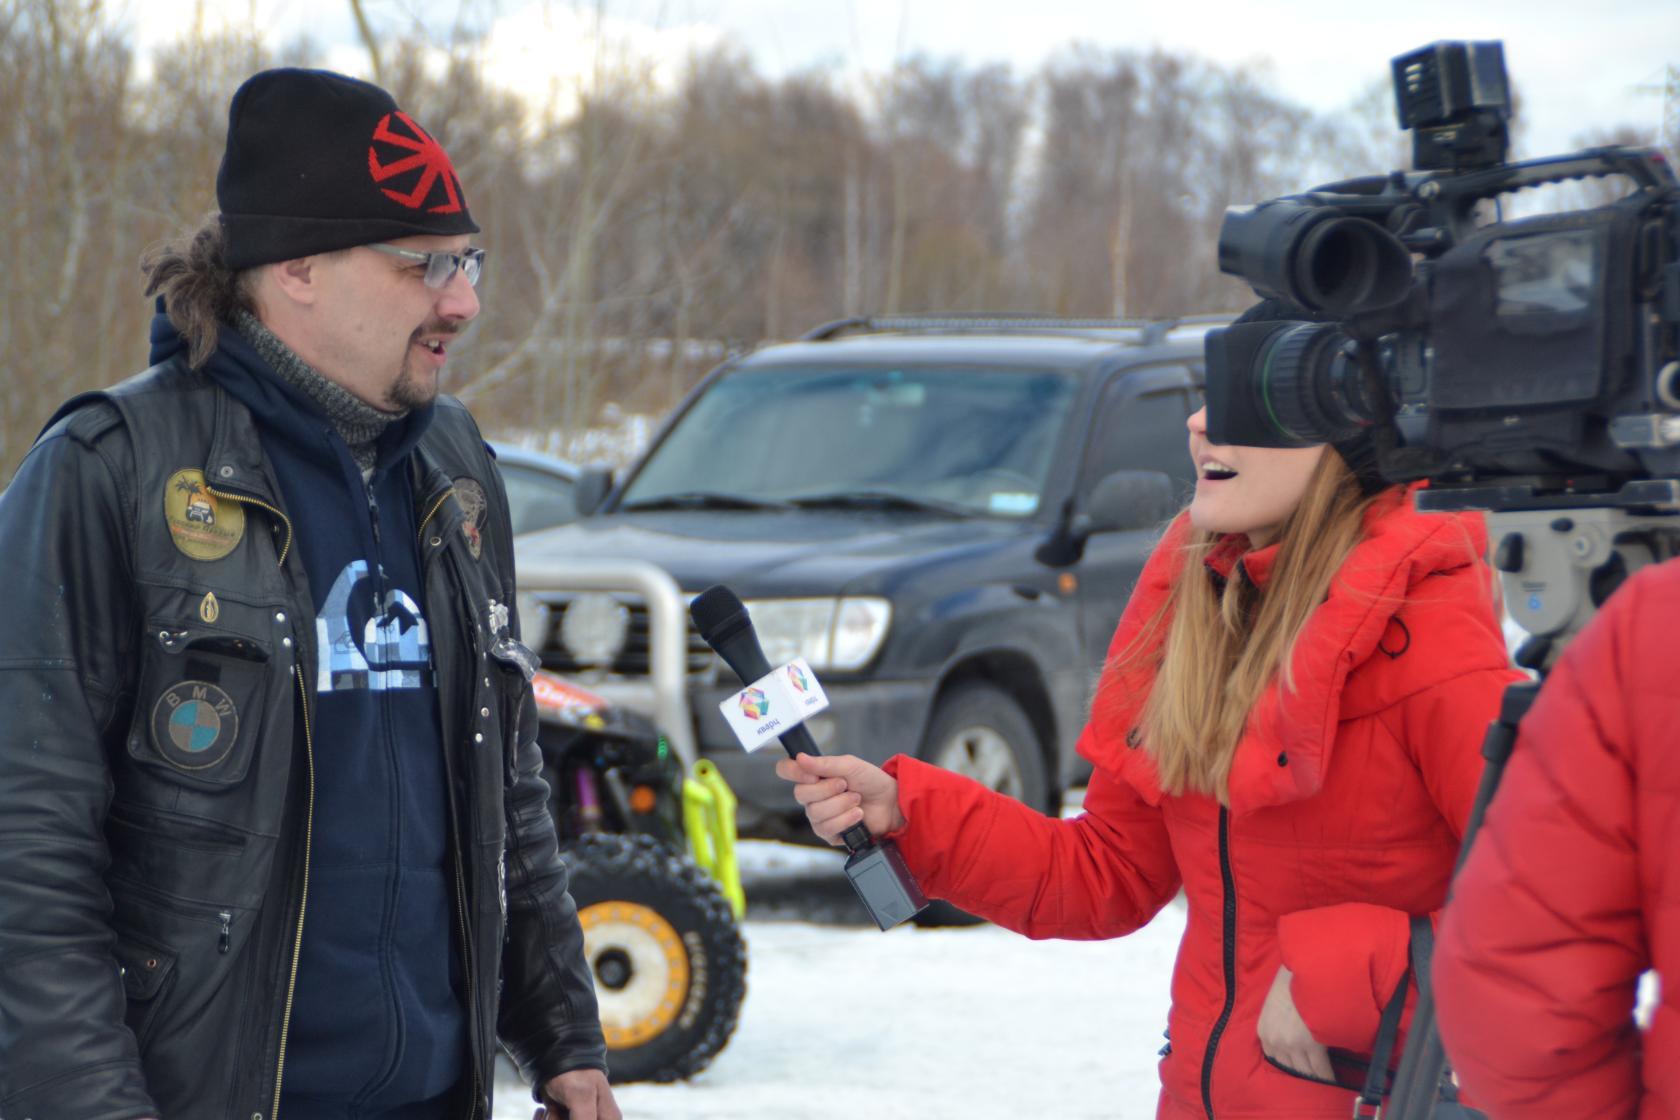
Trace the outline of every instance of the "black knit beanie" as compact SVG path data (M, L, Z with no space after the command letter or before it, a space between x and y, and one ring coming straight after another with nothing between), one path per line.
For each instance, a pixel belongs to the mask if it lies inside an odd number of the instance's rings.
M442 146L377 86L329 71L285 68L262 71L245 81L231 98L226 148L216 180L226 264L234 270L413 235L456 235L480 231L469 214L459 178Z
M1378 470L1375 428L1366 426L1350 437L1330 443L1354 475L1362 493L1368 497L1392 485ZM1325 317L1278 299L1265 299L1251 307L1236 319L1235 323L1294 320L1320 322L1331 321Z

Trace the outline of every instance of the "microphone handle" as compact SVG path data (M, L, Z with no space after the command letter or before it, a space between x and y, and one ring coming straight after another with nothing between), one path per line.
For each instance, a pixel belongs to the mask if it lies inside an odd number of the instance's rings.
M820 756L822 752L808 729L801 723L779 736L779 741L789 758L796 758L799 753ZM872 846L875 841L863 823L859 822L842 833L841 839L849 853L855 854Z

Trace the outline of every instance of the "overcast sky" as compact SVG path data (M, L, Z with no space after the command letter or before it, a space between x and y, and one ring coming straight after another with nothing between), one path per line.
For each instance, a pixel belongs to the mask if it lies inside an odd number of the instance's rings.
M1110 48L1186 50L1223 63L1250 62L1269 69L1274 88L1321 111L1345 107L1373 80L1386 77L1389 57L1439 39L1504 39L1508 67L1524 98L1525 156L1558 153L1595 125L1633 124L1655 135L1662 118L1662 97L1639 88L1660 85L1666 64L1680 65L1680 0L1402 0L1398 3L1210 0L813 0L604 0L611 36L673 65L695 45L733 44L771 75L822 65L849 79L884 71L898 58L916 54L974 62L1005 61L1023 75L1074 40ZM596 5L544 0L470 0L473 10L498 12L490 56L492 75L536 95L570 85L591 56L587 35ZM280 42L307 31L325 50L332 66L365 74L347 0L127 0L127 20L141 49L171 37L195 17L250 23ZM363 0L375 26L394 30L406 26L417 0ZM453 11L446 0L422 4L431 13Z

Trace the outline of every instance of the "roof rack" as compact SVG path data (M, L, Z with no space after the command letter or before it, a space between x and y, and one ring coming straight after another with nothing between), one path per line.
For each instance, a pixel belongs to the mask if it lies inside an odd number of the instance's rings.
M1126 331L1129 337L1144 345L1159 343L1177 327L1230 322L1233 316L1228 314L1188 316L1171 319L1105 318L1100 317L1080 318L1036 314L952 313L847 317L825 323L801 335L800 341L828 341L854 331L982 333L986 332L1067 334L1100 337L1111 332Z

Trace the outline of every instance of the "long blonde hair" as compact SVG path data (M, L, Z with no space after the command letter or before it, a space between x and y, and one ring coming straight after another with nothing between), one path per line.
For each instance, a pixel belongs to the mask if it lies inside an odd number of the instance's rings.
M1182 565L1161 608L1105 670L1103 687L1112 686L1142 662L1154 661L1154 679L1139 725L1144 745L1154 760L1161 788L1168 793L1200 792L1228 803L1228 778L1235 750L1254 706L1273 681L1292 688L1291 659L1295 644L1312 613L1325 600L1334 577L1361 536L1365 512L1375 498L1365 494L1339 454L1327 447L1301 500L1281 529L1279 550L1264 594L1237 571L1219 587L1204 564L1220 537L1193 528L1183 548Z

